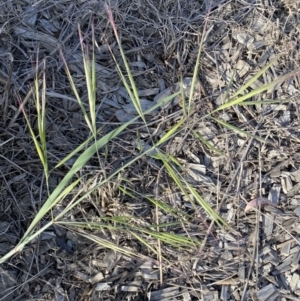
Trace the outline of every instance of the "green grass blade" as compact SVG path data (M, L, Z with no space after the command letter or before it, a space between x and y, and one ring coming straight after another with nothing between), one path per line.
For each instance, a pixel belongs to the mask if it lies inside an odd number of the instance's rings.
M52 225L52 222L50 222L48 223L42 227L36 232L31 235L28 235L22 238L18 244L10 251L0 258L0 264L4 263L4 262L17 253L22 251L26 244L46 230L48 227Z
M95 138L92 136L87 139L74 150L68 155L61 160L55 167L56 168L60 167L61 166L71 159L72 157L76 156L79 152L87 147L87 145Z
M83 104L80 96L77 90L71 74L64 56L61 51L61 57L63 61L68 78L69 81L74 94L76 98L81 110L85 120L91 132L93 133L93 127L86 111Z
M155 254L158 256L159 256L164 259L166 259L161 256L161 254L159 254L158 250L157 250L148 243L147 240L144 239L136 233L134 232L136 231L129 231L129 233L137 239L145 246Z
M228 229L230 229L229 225L225 222L217 212L203 199L199 194L188 182L184 180L186 186L189 190L195 199L202 208L203 208L213 221L217 223L220 228L224 227L224 226Z
M137 254L123 247L120 247L115 244L114 243L101 238L92 234L88 234L80 233L80 235L100 245L104 247L116 251L114 252L118 252L127 256L136 257L140 258L143 257L145 257L140 254Z
M276 79L272 82L261 86L249 92L242 96L235 98L233 98L213 111L213 113L231 107L231 106L240 104L245 100L255 96L274 87L275 86L285 81L296 74L295 73L294 71L286 74ZM248 84L244 85L247 86L247 85ZM238 93L234 94L237 95L237 94Z
M88 95L89 108L90 114L90 120L89 118L91 128L90 129L95 139L96 139L96 84L95 69L94 46L94 36L92 37L92 43L93 47L92 52L92 60L91 62L89 58L88 47L85 52L84 46L84 42L81 34L80 25L78 23L78 28L79 36L83 58L84 67L86 83ZM93 28L93 25L92 28L92 34L94 35Z
M17 97L20 104L20 107L22 111L31 136L35 146L37 152L41 162L43 166L46 165L46 164L43 151L39 142L36 137L34 132L32 128L29 120L25 110L18 94L16 94Z
M278 103L285 103L290 102L291 98L286 98L288 99L276 100L278 99L271 100L267 100L255 101L257 100L249 101L245 101L240 104L242 106L249 106L258 104L259 105L273 104Z
M139 231L152 237L153 238L158 239L163 243L171 245L175 247L189 247L194 246L200 242L196 239L192 239L188 237L181 235L171 233L161 232L156 232L143 228L134 228L135 231Z
M92 141L92 137L90 137L73 151L72 152L72 153L67 156L56 165L55 168L56 168L64 164L65 163L83 149ZM159 102L149 109L144 112L147 114L160 107L164 106L169 102L175 97L177 96L179 92L177 92L167 97ZM133 118L133 119L121 126L122 130L119 131L121 132L128 126L138 120L139 116ZM107 136L110 136L110 134L107 134Z
M278 146L272 142L261 138L243 130L239 129L239 128L227 123L227 122L220 120L216 118L210 117L214 120L220 124L224 126L233 131L242 135L248 136L262 143L266 143L271 145L277 148Z
M165 203L155 199L147 196L143 196L143 195L126 187L127 188L121 186L117 187L125 194L133 199L137 199L137 198L134 194L129 192L128 190L130 190L136 194L140 197L144 197L145 198L151 203L159 208L164 212L171 215L176 218L181 218L184 216L187 218L191 218L186 212L176 209L173 207Z
M232 88L234 80L236 73L236 67L233 71L232 75L226 89L223 101L225 101L226 102L229 97L230 89Z
M239 89L238 90L231 98L233 99L234 98L241 94L243 94L244 91L253 84L254 84L256 80L264 74L273 64L277 61L278 57L276 57L267 65L259 71L252 77L251 77L249 81Z
M115 130L109 133L103 137L98 141L96 147L94 144L91 146L81 155L79 157L74 164L72 168L62 181L64 181L67 176L71 176L73 173L78 171L89 159L97 150L120 133L130 124L139 117L134 118L134 119L119 127ZM138 160L147 154L153 151L155 147L151 147L130 161L125 164L121 167L115 171L105 179L101 181L87 192L74 203L68 210L69 210L85 199L94 191L100 187L104 184L108 182L122 170L129 166L134 162ZM171 95L153 107L148 110L150 111L157 107L165 105L168 102L173 99L173 96Z
M166 156L161 155L161 158L169 174L176 184L177 186L187 198L191 203L194 208L195 212L197 209L195 205L193 200L187 190L187 188L200 205L206 212L211 218L213 220L221 227L223 226L227 226L226 222L214 211L211 207L195 190L187 181L182 178L182 180L181 181L178 175L178 172L175 172L171 166L166 158Z
M129 80L130 86L127 83L127 81L122 72L117 62L116 61L114 55L113 57L114 59L123 83L126 89L129 94L132 101L134 105L136 110L146 125L147 125L143 110L142 109L137 88L130 69L127 59L123 50L121 42L118 35L112 12L107 4L105 4L106 11L113 29L115 37L117 41L120 51L123 63L124 63L125 69Z
M44 204L41 209L43 215L47 214L47 212L54 206L52 205L57 203L57 199L60 194L64 188L67 184L72 178L90 159L98 150L122 132L131 122L128 122L107 134L89 147L79 156L72 167L59 184L49 197L48 199ZM30 232L37 222L36 217L30 226L28 231Z
M71 192L73 188L77 186L80 181L80 179L77 180L72 183L64 189L65 185L67 184L66 181L66 176L52 193L47 200L43 205L31 223L23 237L25 238L29 235L30 235L33 230L36 226L55 205L67 196L67 194Z
M46 130L46 74L45 76L46 70L46 62L44 59L43 83L43 87L41 101L40 113L38 113L38 119L39 135L41 143L42 153L43 151L44 165L43 163L44 168L44 172L46 180L48 191L49 193L49 185L48 181L49 173L48 162L47 155L47 151ZM37 97L37 103L39 103L39 99Z
M185 94L183 86L183 79L181 74L180 81L180 93L182 104L183 114L184 112L184 118L188 118L189 117L189 113L186 106L185 95Z
M197 132L193 131L193 133L200 142L202 143L211 150L216 153L222 156L225 156L225 154L220 151L216 148L210 143L206 140L199 134Z
M170 137L174 136L178 130L184 123L187 120L184 118L175 125L165 134L163 136L156 144L156 146L158 146L170 139Z
M190 91L189 99L188 116L190 116L192 104L193 95L194 95L195 86L197 81L198 73L200 62L201 55L203 46L204 38L207 36L206 32L208 21L208 15L205 20L203 31L200 42L199 49L197 55L196 63L195 63L192 81ZM184 102L184 99L183 100Z

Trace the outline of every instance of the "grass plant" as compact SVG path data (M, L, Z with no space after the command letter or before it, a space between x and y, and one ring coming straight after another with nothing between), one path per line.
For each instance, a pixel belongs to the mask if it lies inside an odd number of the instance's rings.
M80 234L105 247L130 256L141 256L135 252L122 248L115 243L101 239L91 232L96 229L107 228L113 231L125 233L136 239L150 251L158 256L159 261L166 260L162 250L165 243L175 248L197 248L201 242L186 235L169 233L165 229L172 224L154 224L147 226L136 225L137 219L121 217L96 219L81 221L69 221L64 219L65 215L81 202L89 197L93 197L93 193L104 185L111 182L135 162L147 156L162 162L164 171L193 206L194 210L198 213L198 206L202 207L211 221L226 229L230 228L218 213L219 208L214 209L199 193L196 188L187 182L181 175L181 167L176 158L162 151L162 146L175 137L182 131L189 131L199 139L205 147L221 156L225 155L193 129L197 122L208 120L216 122L230 130L260 140L260 138L221 120L216 116L219 112L238 105L251 105L265 102L256 102L253 98L271 89L295 75L295 72L291 72L255 89L250 89L251 84L257 80L273 65L273 61L259 71L244 85L231 96L227 93L223 104L194 122L190 119L195 110L193 94L200 64L203 39L200 44L194 71L188 106L183 106L182 118L169 128L163 136L155 143L151 137L152 144L150 148L141 150L139 154L117 169L112 171L107 177L92 185L93 179L89 180L84 176L78 176L78 173L99 150L105 147L137 120L141 119L147 128L146 114L167 104L178 95L183 95L182 90L175 93L160 102L147 111L143 111L140 101L137 88L119 38L111 10L106 6L107 13L117 42L125 70L123 70L112 53L113 58L123 84L138 114L135 118L117 127L102 137L98 139L99 132L96 122L96 90L97 82L95 68L94 45L92 50L93 56L89 58L80 29L78 28L80 41L83 57L86 85L88 93L88 112L86 110L63 54L61 55L70 84L91 135L70 154L65 157L56 167L60 167L72 157L77 157L72 167L53 191L49 195L16 247L0 259L0 264L21 250L24 246L52 225L56 224L78 230ZM35 81L35 103L37 114L38 129L36 134L27 116L26 110L22 107L25 119L42 165L47 183L49 174L47 155L46 104L46 81L44 72L41 92L38 74ZM174 217L173 225L186 225L195 217L161 202L153 197L142 195L142 197L161 210ZM50 214L57 204L63 201L68 203L59 215ZM137 193L120 184L119 188L122 193L133 198L137 197ZM74 189L79 187L79 183L86 183L87 191L81 188L74 194ZM159 249L148 241L157 241ZM275 103L279 100L269 100L268 103ZM71 201L67 201L67 196L71 197ZM43 220L43 227L38 227ZM207 217L203 217L204 224ZM93 45L95 44L93 33ZM126 179L129 183L132 179Z

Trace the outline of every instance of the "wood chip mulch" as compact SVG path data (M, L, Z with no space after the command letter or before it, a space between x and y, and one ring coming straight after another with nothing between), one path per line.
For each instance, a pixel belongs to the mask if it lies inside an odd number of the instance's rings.
M191 236L202 243L190 249L161 245L162 254L166 260L162 262L135 237L106 229L93 233L104 242L111 242L140 255L136 257L118 253L86 239L78 229L55 226L42 233L39 238L29 243L25 249L0 266L0 301L22 300L136 300L201 300L205 301L230 300L300 300L300 153L299 74L259 95L255 100L279 99L288 101L275 104L257 104L249 106L239 106L217 113L214 117L250 133L252 137L230 130L213 119L201 119L205 114L221 105L225 94L234 92L279 54L282 54L264 75L251 84L250 89L255 89L293 70L300 71L300 1L274 0L154 1L150 0L130 1L110 0L108 4L112 10L120 38L135 79L143 108L180 89L178 82L183 78L185 97L189 97L191 80L203 30L206 25L198 80L193 98L195 105L191 123L194 131L226 156L221 156L211 151L189 133L181 132L162 147L163 151L175 157L185 167L180 175L216 210L231 227L229 232L214 225L200 206L196 208L178 189L157 160L147 157L133 164L121 177L132 179L129 186L139 195L156 197L160 201L195 217L185 227L171 225L173 217L155 209L143 198L138 202L120 194L116 184L108 183L99 194L99 198L85 201L66 218L89 218L93 216L124 216L141 217L145 225L156 224L155 215L160 223L168 223L167 232ZM88 101L78 32L79 25L86 44L91 46L91 31L93 27L97 44L95 52L97 79L97 124L103 127L101 136L137 114L123 86L110 53L111 48L122 68L121 56L102 0L53 0L41 1L13 0L0 2L0 256L4 255L16 245L47 196L42 169L20 107L21 100L36 131L37 124L31 87L37 72L45 72L47 84L47 134L49 162L51 168L87 138L89 132L67 78L62 57L66 60L83 102ZM141 123L136 123L109 145L106 166L95 166L93 159L84 172L102 177L138 154L136 138L138 131L147 148L147 133ZM150 132L158 139L183 116L180 99L174 99L168 106L147 116ZM52 190L68 170L67 166L53 171L49 180ZM63 203L53 210L54 215L60 211ZM150 236L147 242L155 244ZM91 55L91 47L85 47Z

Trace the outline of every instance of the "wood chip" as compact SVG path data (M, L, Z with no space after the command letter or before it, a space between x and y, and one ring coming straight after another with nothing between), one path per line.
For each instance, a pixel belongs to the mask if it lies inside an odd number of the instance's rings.
M207 292L203 292L202 299L204 301L219 301L218 292L214 291L205 291Z
M121 290L125 292L138 292L140 289L142 282L143 281L131 281L133 282L128 282L127 285L121 286Z
M273 203L267 199L263 197L259 197L257 198L256 198L250 201L247 205L244 211L245 215L246 213L246 212L255 208L257 209L259 206L267 204L274 206L277 205Z
M151 280L158 280L159 278L159 273L155 268L154 270L153 265L151 261L147 261L142 265L140 266L141 272L143 278L148 281Z
M141 107L141 109L143 113L152 108L155 104L154 102L146 99L140 99L139 103ZM132 102L123 106L122 107L122 108L127 114L132 115L137 115L138 113L136 109L134 104ZM158 113L158 109L155 109L148 113L150 115L154 115Z
M111 286L107 283L106 282L104 283L98 283L95 288L96 291L107 291L111 290Z
M179 288L175 287L169 287L171 288L166 288L161 290L155 291L153 291L149 293L147 293L149 301L157 301L172 300L172 298L176 298L180 296L181 294Z
M89 278L88 280L91 284L95 284L102 280L104 277L102 273L100 272L98 272L98 273Z
M278 290L276 288L273 284L269 284L261 289L257 292L257 297L259 301L266 301L273 300L275 301L275 299L279 294Z

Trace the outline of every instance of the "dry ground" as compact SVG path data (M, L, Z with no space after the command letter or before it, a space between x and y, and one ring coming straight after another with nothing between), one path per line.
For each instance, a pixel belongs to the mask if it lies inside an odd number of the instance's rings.
M195 209L171 180L159 161L146 157L139 159L121 174L66 216L66 220L86 220L96 217L139 217L137 226L168 223L163 231L190 236L203 243L198 247L171 246L147 237L149 245L160 249L163 260L132 235L104 228L94 234L101 239L132 251L140 256L126 256L82 237L78 228L56 226L48 229L42 235L0 266L0 300L261 300L299 300L300 296L300 153L299 76L259 95L258 100L290 99L284 103L268 105L236 106L214 116L262 139L259 140L231 130L211 121L199 119L222 103L222 96L230 83L234 91L278 54L283 54L262 78L253 83L254 88L292 70L300 70L300 28L299 1L248 0L175 0L111 0L110 4L120 37L141 97L150 101L183 78L187 81L192 76L201 37L205 34L198 76L199 81L194 99L195 108L190 121L194 129L225 155L217 155L187 131L182 131L161 148L186 166L181 176L196 188L199 193L232 227L231 231L224 231L215 226L208 230L210 222L199 207ZM129 101L109 51L110 46L121 65L120 54L102 0L50 0L44 1L0 0L0 237L0 257L15 247L47 196L42 167L20 108L22 101L35 131L37 127L35 105L30 91L36 72L37 56L40 64L39 71L45 70L47 86L47 144L50 169L50 190L54 189L73 162L54 170L55 164L73 150L90 135L67 78L60 52L64 55L83 101L87 99L78 30L79 23L86 44L91 43L91 32L94 25L98 47L95 51L97 78L97 123L102 136L131 116L127 105ZM102 160L92 159L80 174L96 180L103 178L139 154L136 143L137 135L147 144L149 134L142 123L135 123L97 154ZM157 140L182 117L182 106L175 103L147 118L152 137ZM175 216L156 209L146 197L155 198L194 217L185 224L172 224ZM260 195L273 203L262 204L257 211L244 212L246 203ZM134 192L135 198L122 193L118 187L123 184ZM64 207L63 203L52 212L53 216ZM231 76L235 67L237 72L231 83Z

